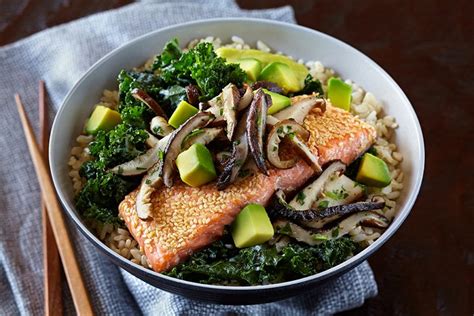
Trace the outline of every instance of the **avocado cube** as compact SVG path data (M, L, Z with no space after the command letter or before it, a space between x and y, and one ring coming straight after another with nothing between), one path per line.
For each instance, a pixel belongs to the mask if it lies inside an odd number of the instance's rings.
M381 159L369 153L365 153L362 158L359 169L356 176L356 181L369 186L380 187L384 187L390 184L392 179L390 172L386 163Z
M262 69L262 65L261 63L258 59L252 58L244 58L236 61L239 65L241 69L245 71L247 75L247 78L251 81L255 82Z
M274 230L272 224L264 207L258 204L249 204L239 213L232 225L231 233L235 244L237 248L242 248L249 247L266 242L272 238L274 234Z
M289 106L291 102L290 98L286 97L286 96L263 89L263 90L266 94L270 95L272 101L272 105L268 109L267 113L270 115L274 114Z
M288 65L297 77L300 84L300 88L298 91L302 89L304 85L304 81L307 76L309 72L307 66L300 64L286 56L281 54L275 54L254 49L240 49L229 47L221 47L216 50L218 56L226 59L226 61L230 63L234 63L241 59L251 58L259 60L261 63L262 68L273 62L280 62Z
M291 92L297 92L303 88L298 79L295 73L287 64L279 62L272 62L265 67L259 75L258 80L269 81L275 83L281 87L286 93Z
M121 122L121 117L119 112L113 110L105 106L98 104L88 120L85 129L88 134L96 135L99 130L107 131L112 129Z
M202 144L198 143L195 143L188 149L179 154L176 160L176 164L182 181L187 184L193 187L197 187L216 179L216 172L210 151Z
M177 128L191 117L198 113L198 109L193 106L184 100L179 103L177 107L171 116L168 121L168 124L175 128Z
M347 84L340 79L332 77L328 81L328 89L327 91L328 97L333 105L342 109L349 111L350 110L352 89L351 85Z

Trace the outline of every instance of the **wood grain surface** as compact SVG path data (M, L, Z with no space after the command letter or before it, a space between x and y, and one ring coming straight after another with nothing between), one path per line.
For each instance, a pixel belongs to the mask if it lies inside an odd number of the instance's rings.
M370 258L379 287L379 296L367 301L363 307L342 314L347 315L474 315L474 231L473 226L474 198L474 174L473 170L474 156L474 29L474 1L403 0L399 1L367 0L363 1L315 0L272 1L238 0L239 4L246 9L266 8L290 4L294 6L298 23L336 37L352 45L369 56L391 74L408 96L416 110L424 132L426 149L426 171L421 193L411 214L394 237ZM2 12L0 16L0 45L15 41L42 29L96 12L120 6L129 1L112 0L106 1L52 0L0 0Z

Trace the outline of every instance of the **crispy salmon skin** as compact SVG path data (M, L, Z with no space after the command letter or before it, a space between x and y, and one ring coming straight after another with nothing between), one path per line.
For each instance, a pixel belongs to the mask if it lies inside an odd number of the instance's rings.
M245 205L255 203L266 205L276 189L291 191L300 188L315 172L304 162L300 161L291 169L269 169L269 177L255 171L222 191L218 191L214 182L194 189L177 180L172 187L159 189L152 195L152 218L145 221L138 217L135 206L137 190L126 196L119 207L119 213L129 230L144 252L152 269L158 272L166 271L185 260L196 251L208 245L219 238L223 233L225 226L230 224ZM307 143L310 149L319 156L320 165L338 159L348 164L368 149L375 142L376 133L374 128L341 109L329 106L324 114L312 112L306 117L304 125L310 132L310 137Z

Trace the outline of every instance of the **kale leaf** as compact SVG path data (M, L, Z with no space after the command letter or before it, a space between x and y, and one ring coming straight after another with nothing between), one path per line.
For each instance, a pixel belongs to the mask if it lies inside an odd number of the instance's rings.
M167 43L163 53L156 58L152 69L159 74L161 79L165 81L167 86L177 85L183 87L189 84L194 84L198 86L201 96L201 100L208 100L220 93L227 84L233 83L240 87L246 78L245 72L240 68L238 64L227 64L225 59L217 56L211 43L201 43L186 52L179 52L177 40L175 39Z
M174 61L180 58L182 53L177 38L174 38L166 43L161 54L156 57L152 67L155 69L163 68L169 65Z
M146 150L145 143L148 136L145 131L127 123L121 123L109 132L99 131L94 140L89 145L90 154L94 159L86 162L81 166L80 175L86 179L86 183L76 198L76 207L82 213L85 218L94 219L101 222L117 224L121 222L117 216L117 209L119 204L125 196L139 184L139 179L132 177L122 177L114 173L106 172L109 168L130 160L141 154Z
M342 262L356 250L356 244L348 238L343 238L325 241L317 246L310 246L300 243L292 242L279 251L275 247L266 244L240 249L235 248L228 236L224 236L221 240L217 241L207 248L191 256L189 260L173 268L167 275L178 278L202 283L215 284L253 285L283 282L311 275L334 266Z
M82 166L81 172L84 176L87 171L87 180L84 186L76 198L76 207L86 219L94 219L100 222L117 224L121 222L117 216L117 211L119 203L123 200L124 196L130 192L139 182L123 178L118 175L101 170L97 168L93 161L89 161Z
M99 131L94 140L89 145L90 155L95 158L94 163L98 164L99 168L103 170L133 159L137 156L145 152L146 148L145 142L148 137L146 131L128 123L121 123L112 130L107 132L103 131Z
M135 88L143 90L156 100L159 98L159 94L161 90L162 80L157 76L151 73L145 72L126 71L122 70L119 74L118 78L119 86L119 107L118 109L124 122L128 124L142 129L146 128L148 123L154 115L153 111L140 101L135 99L132 95L132 92Z
M165 108L165 112L166 110L168 116L171 116L172 112L176 109L177 105L183 100L185 100L187 96L186 94L186 90L184 87L177 85L173 85L169 87L160 91L160 104L165 104L168 106Z
M303 89L293 95L311 94L314 93L318 93L320 97L324 97L324 93L321 82L317 79L316 80L310 75L312 74L308 74L306 78L305 77L304 85Z

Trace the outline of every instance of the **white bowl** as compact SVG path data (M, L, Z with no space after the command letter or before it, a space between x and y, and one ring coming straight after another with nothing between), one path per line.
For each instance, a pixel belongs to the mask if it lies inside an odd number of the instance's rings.
M54 121L51 134L50 161L52 175L56 189L68 215L72 218L82 233L115 263L142 279L165 290L195 298L222 303L260 303L279 299L300 293L310 284L315 284L355 267L388 240L398 229L408 215L416 199L422 182L425 155L422 132L415 112L406 96L397 84L384 70L368 57L350 46L330 36L304 27L273 21L237 18L227 19L206 20L177 25L152 32L138 38L114 50L94 64L73 87L66 97ZM103 89L117 89L116 77L121 69L141 65L151 56L159 52L169 39L177 37L183 45L193 39L205 37L210 35L221 38L223 42L230 41L231 36L236 35L243 38L245 42L255 46L256 40L262 40L274 50L283 52L297 59L312 60L319 60L326 66L333 68L343 78L350 78L366 90L372 92L384 105L385 112L395 117L399 125L395 140L404 158L402 168L405 175L404 188L397 204L398 211L393 222L383 235L371 245L350 259L330 269L315 275L292 281L273 285L238 287L205 285L171 278L139 266L113 252L87 229L74 206L72 185L68 173L68 161L70 150L81 130L86 119L102 94Z

